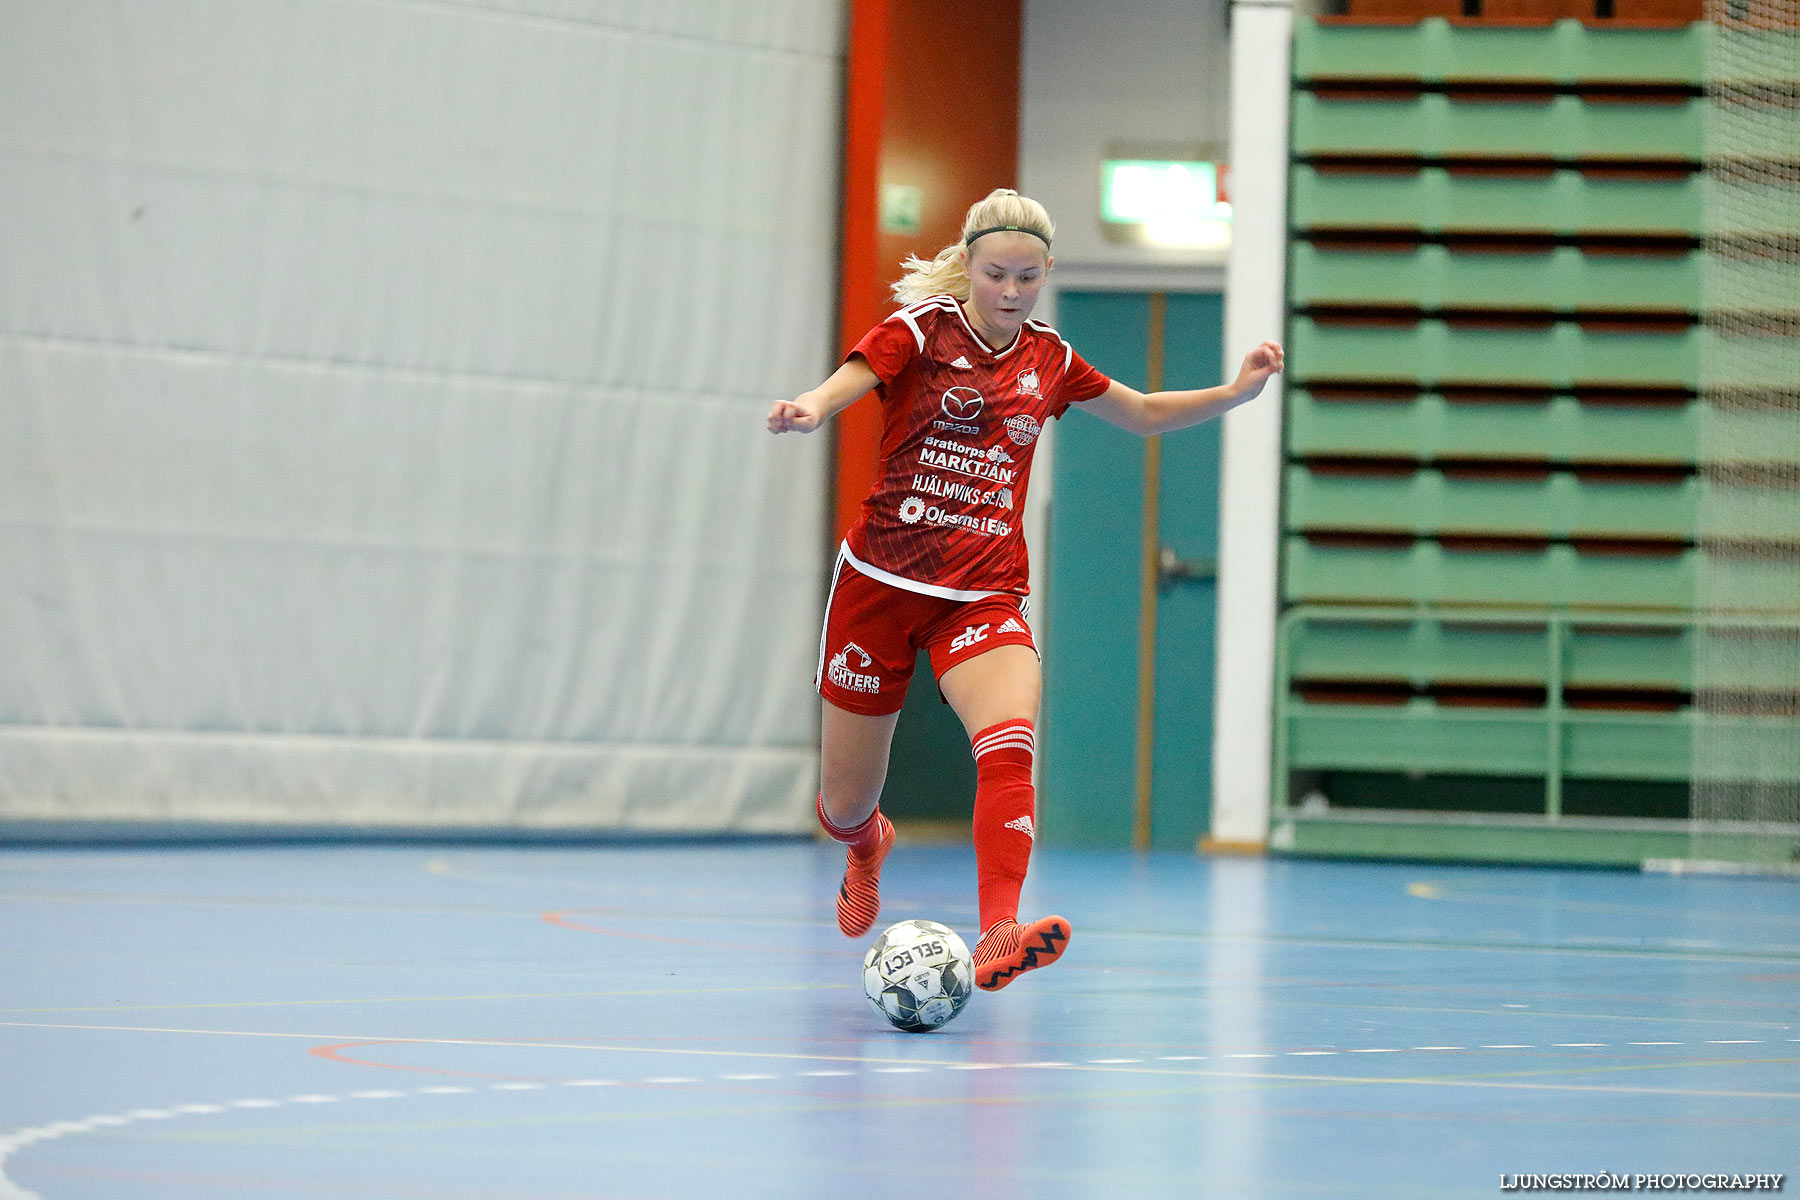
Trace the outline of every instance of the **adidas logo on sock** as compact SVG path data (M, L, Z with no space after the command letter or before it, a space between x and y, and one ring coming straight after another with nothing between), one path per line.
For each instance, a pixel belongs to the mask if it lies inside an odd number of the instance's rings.
M972 364L967 360L966 356L960 356L950 364L953 368L972 369Z
M1009 617L1006 621L1001 624L995 631L996 634L1002 634L1010 632L1017 633L1025 632L1025 629L1018 619Z
M1029 838L1035 840L1033 821L1031 815L1023 815L1004 824L1006 828L1014 829L1023 833Z

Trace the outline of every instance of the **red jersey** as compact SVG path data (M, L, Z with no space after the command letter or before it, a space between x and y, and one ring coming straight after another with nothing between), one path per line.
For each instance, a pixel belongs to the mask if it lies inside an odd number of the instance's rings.
M1044 422L1061 416L1070 405L1104 393L1111 381L1087 363L1049 325L1028 320L1010 346L997 352L974 332L958 300L942 294L908 305L868 332L850 353L864 358L876 374L883 415L880 474L846 540L853 567L908 590L964 601L999 592L1023 595L1030 590L1022 516L1033 451Z

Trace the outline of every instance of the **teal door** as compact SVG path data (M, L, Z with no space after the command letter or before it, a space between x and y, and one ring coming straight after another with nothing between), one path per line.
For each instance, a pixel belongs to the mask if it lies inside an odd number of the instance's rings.
M1158 438L1138 438L1079 411L1079 406L1059 422L1054 451L1048 546L1048 598L1043 641L1045 689L1040 738L1039 836L1046 845L1194 849L1210 828L1220 431L1216 421ZM1106 374L1140 390L1208 387L1220 382L1223 333L1222 297L1205 293L1069 292L1058 298L1056 326L1076 350Z

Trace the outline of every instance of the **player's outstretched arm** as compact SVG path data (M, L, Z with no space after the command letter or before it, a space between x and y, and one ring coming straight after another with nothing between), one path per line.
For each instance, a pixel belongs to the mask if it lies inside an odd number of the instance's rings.
M1172 432L1214 418L1260 394L1270 376L1283 370L1283 350L1277 342L1263 342L1248 353L1234 382L1211 388L1186 391L1162 391L1146 395L1116 381L1101 395L1086 402L1083 407L1112 424L1143 436Z
M874 371L861 356L851 358L818 387L802 394L793 400L776 400L767 417L767 430L777 434L792 431L809 433L819 428L827 420L872 389L880 381Z

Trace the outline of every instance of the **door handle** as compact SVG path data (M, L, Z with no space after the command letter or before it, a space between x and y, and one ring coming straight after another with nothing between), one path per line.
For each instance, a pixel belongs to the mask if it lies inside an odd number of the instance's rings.
M1163 590L1176 580L1208 580L1217 578L1217 559L1181 559L1171 546L1164 545L1159 548L1157 564L1157 588Z

